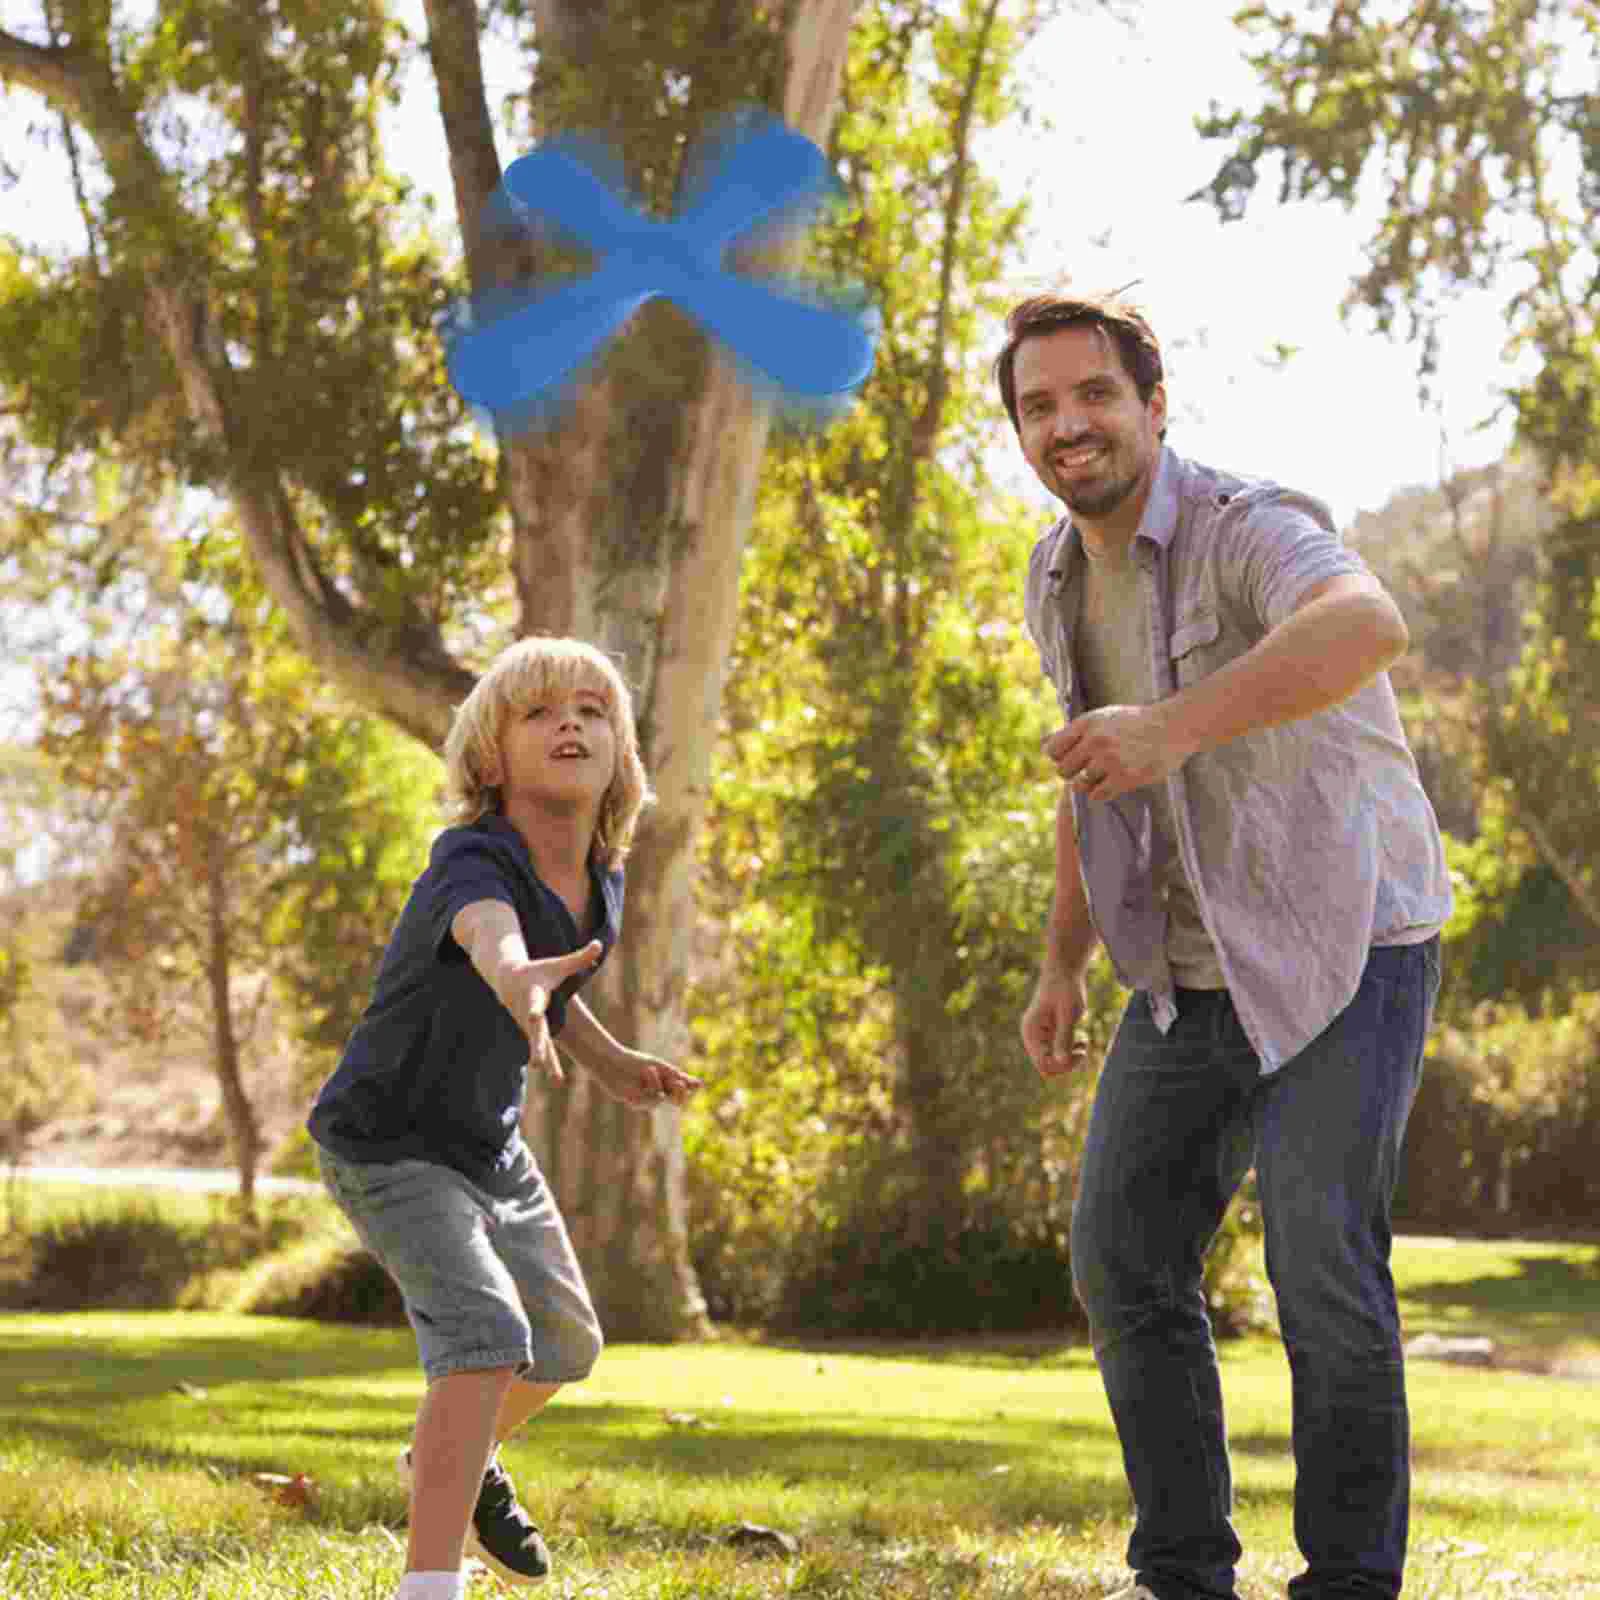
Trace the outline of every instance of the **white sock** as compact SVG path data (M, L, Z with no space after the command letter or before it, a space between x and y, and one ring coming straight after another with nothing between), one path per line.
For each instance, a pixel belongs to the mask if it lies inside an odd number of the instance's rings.
M459 1570L438 1572L410 1572L402 1577L394 1600L465 1600L465 1578Z

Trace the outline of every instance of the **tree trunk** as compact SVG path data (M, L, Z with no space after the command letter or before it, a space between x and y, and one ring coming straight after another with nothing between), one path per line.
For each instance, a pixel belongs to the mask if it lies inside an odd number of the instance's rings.
M703 809L737 598L738 571L768 425L740 380L706 352L700 335L672 310L652 305L613 350L559 429L500 441L520 630L582 635L617 653L638 695L647 762L660 797L631 862L625 942L599 994L609 1022L629 1043L682 1055L684 980L692 917L692 852ZM110 42L97 36L43 48L0 29L0 73L40 94L93 138L105 162L113 197L144 220L130 250L150 326L170 363L187 418L216 464L211 482L229 497L257 573L304 652L357 699L436 749L473 678L448 652L438 622L416 605L394 620L346 588L297 517L288 480L254 449L250 420L255 368L236 364L214 325L206 266L189 257L181 190L145 136L136 93L118 81ZM631 160L652 170L658 198L681 163L680 139L717 114L756 99L778 111L791 127L826 146L857 0L786 0L782 6L751 7L729 0L535 0L534 123L542 133L628 124ZM542 1107L543 1147L614 1337L679 1337L704 1328L704 1309L688 1262L681 1145L674 1111L624 1115L582 1081ZM425 0L431 56L469 275L478 289L519 264L500 260L481 223L500 174L480 63L480 7L472 0Z
M221 841L213 840L207 865L207 923L206 968L212 1022L213 1060L240 1183L239 1194L241 1212L248 1221L254 1222L256 1174L262 1148L258 1119L243 1081L231 992L232 964L228 925L226 846Z
M581 633L617 655L638 698L642 745L659 804L647 812L629 864L624 940L595 988L596 1009L615 1034L636 1047L680 1061L690 1047L683 1008L694 919L693 846L702 821L738 600L738 574L769 425L732 366L706 351L674 311L652 305L598 376L587 383L559 428L500 440L523 632ZM605 1326L613 1337L671 1339L707 1332L706 1309L689 1259L684 1166L678 1111L668 1106L646 1116L617 1107L578 1071L529 1110L525 1124L568 1222ZM475 288L492 281L495 267L477 229L499 174L486 120L472 110L483 94L472 0L427 0L430 40L461 225ZM790 126L823 145L835 110L855 0L800 0L790 7L783 47L783 116ZM601 72L592 38L606 23L605 8L553 0L538 9L542 42L586 72Z

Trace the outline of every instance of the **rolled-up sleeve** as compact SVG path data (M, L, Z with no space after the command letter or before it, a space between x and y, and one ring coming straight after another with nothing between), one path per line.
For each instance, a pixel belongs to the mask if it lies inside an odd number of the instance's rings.
M1228 567L1238 575L1240 595L1264 630L1271 630L1292 615L1309 589L1331 577L1372 574L1363 559L1343 543L1325 506L1311 497L1284 491L1247 507L1227 524Z

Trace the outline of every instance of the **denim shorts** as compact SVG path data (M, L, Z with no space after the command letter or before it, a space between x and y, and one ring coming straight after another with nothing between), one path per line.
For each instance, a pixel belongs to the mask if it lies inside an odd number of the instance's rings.
M567 1383L587 1377L604 1343L585 1280L554 1198L536 1165L510 1198L492 1196L453 1168L414 1158L391 1163L353 1163L318 1147L317 1156L325 1185L359 1237L398 1284L428 1381L459 1372L512 1366L520 1379L537 1383Z

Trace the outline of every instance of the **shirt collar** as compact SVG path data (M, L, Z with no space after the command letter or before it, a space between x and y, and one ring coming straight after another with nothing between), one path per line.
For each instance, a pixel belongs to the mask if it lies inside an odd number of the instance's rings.
M1164 551L1168 547L1177 529L1179 508L1179 460L1169 446L1162 445L1158 459L1157 468L1134 541L1148 540ZM1047 576L1052 586L1060 586L1075 575L1084 556L1081 535L1068 516L1058 522Z

